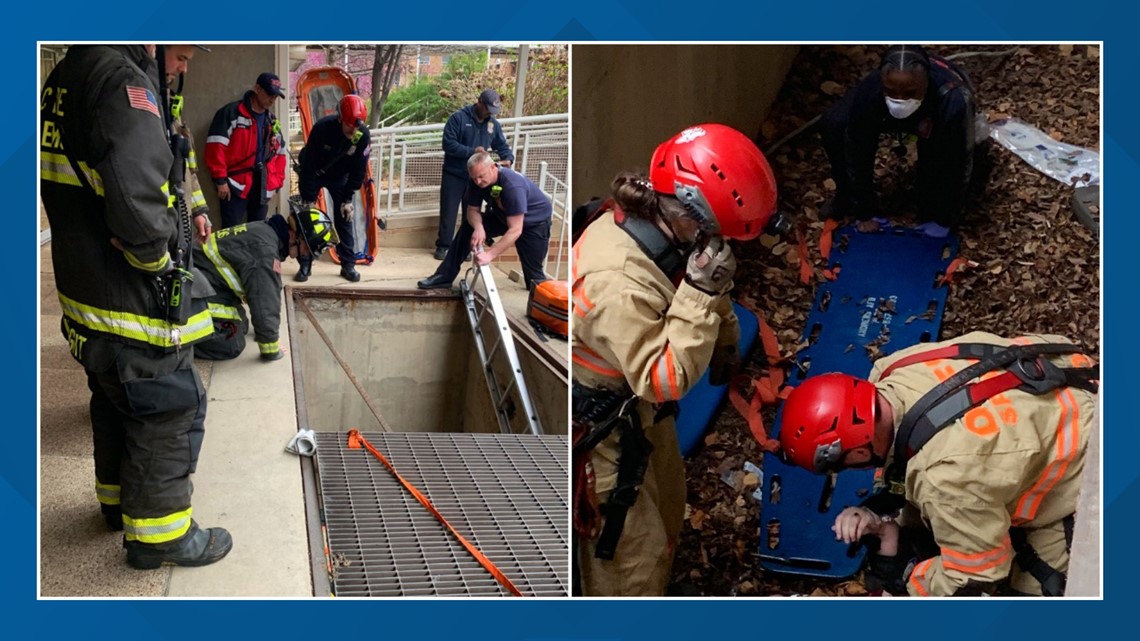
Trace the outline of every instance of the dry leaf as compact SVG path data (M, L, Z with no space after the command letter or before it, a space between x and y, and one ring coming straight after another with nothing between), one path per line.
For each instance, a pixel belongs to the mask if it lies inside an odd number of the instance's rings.
M820 90L827 95L838 96L842 96L846 91L843 86L833 81L825 81L820 86Z

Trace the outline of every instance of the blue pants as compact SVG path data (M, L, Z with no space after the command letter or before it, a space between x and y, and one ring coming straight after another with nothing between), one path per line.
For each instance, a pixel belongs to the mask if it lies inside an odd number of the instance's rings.
M455 231L456 217L463 200L469 180L467 176L461 177L455 176L444 171L441 178L440 191L440 206L439 227L436 247L448 249L451 245Z
M263 221L266 217L268 209L268 204L254 205L255 199L236 197L236 191L231 184L231 198L227 200L220 200L222 227L227 228L242 224L246 222Z
M544 263L549 244L551 222L549 219L537 223L525 224L522 233L514 244L523 270L525 286L529 289L534 285L547 279L544 269ZM443 275L452 280L459 274L464 258L469 251L473 228L464 216L455 238L436 273ZM507 230L506 224L491 216L484 216L483 226L488 238L502 236Z

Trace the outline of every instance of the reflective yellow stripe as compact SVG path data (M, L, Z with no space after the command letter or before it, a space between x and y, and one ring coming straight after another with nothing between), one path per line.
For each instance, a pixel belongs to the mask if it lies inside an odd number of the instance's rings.
M124 250L123 254L129 264L136 269L152 274L156 274L165 272L169 264L169 254L163 254L160 259L149 263L141 261L130 252Z
M205 207L207 204L201 189L197 189L192 192L191 197L191 210L199 207Z
M120 505L120 499L121 485L103 484L96 482L96 493L99 503L105 505Z
M191 148L187 162L187 168L196 171L197 169L197 164L195 151Z
M273 354L280 351L278 340L273 342L265 343L258 343L259 349L261 354Z
M217 303L208 303L210 313L213 318L218 318L236 320L240 321L241 317L236 307L224 305Z
M76 173L72 165L65 154L54 153L41 151L41 177L45 180L71 186L83 187L83 182ZM100 175L83 162L78 162L79 167L98 196L104 196L103 184Z
M181 326L173 326L168 321L125 312L114 312L79 303L60 293L59 298L64 316L92 330L107 333L166 348L175 346L176 342L172 337L172 330L177 329L180 337L178 343L185 344L205 338L213 333L213 325L209 310L204 310L190 317L188 324Z
M156 544L174 541L184 535L190 530L192 507L160 518L133 518L123 513L123 523L126 541L136 541L149 544Z
M207 240L203 247L204 252L214 265L222 277L230 288L240 299L245 300L245 294L241 282L236 273L236 272L222 256L217 244L217 239L215 234L211 234Z

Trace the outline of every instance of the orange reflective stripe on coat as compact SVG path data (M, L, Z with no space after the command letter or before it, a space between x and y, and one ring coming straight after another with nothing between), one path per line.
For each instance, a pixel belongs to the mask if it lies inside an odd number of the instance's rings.
M919 596L929 596L929 584L926 575L935 559L931 558L924 561L916 565L912 572L909 580L909 584Z
M583 281L580 280L575 282L573 289L573 304L574 312L578 317L583 318L596 306L586 294L583 285Z
M951 569L967 574L980 574L990 569L1001 566L1009 561L1012 555L1012 546L1008 533L1003 539L1001 545L992 549L976 553L968 554L944 547L941 548L942 565L944 569Z
M603 359L597 353L581 345L573 347L572 354L572 359L574 363L580 365L593 372L605 376L623 378L621 371L610 366L608 362Z
M1033 520L1044 498L1064 476L1068 466L1078 455L1080 439L1080 418L1078 404L1070 388L1062 388L1055 392L1062 409L1056 435L1056 448L1055 459L1048 465L1034 484L1019 500L1011 518L1013 524L1020 525Z
M667 345L665 350L657 360L652 369L652 386L658 403L680 399L681 394L678 387L675 362L671 345Z

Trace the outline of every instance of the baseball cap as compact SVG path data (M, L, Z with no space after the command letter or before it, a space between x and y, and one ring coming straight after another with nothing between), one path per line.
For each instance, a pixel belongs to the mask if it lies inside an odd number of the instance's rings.
M501 100L499 95L495 90L488 88L481 93L478 100L486 107L491 115L496 115L500 112L501 106Z
M270 72L263 72L258 77L256 83L269 94L282 97L285 95L278 76Z

